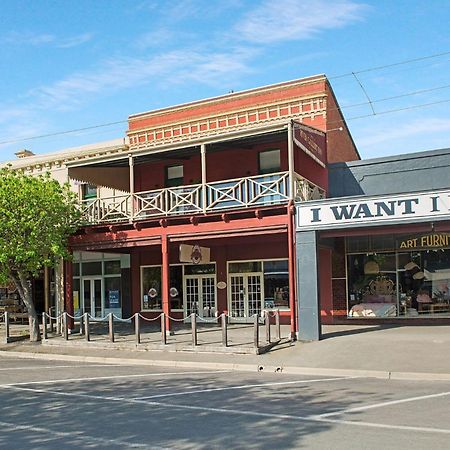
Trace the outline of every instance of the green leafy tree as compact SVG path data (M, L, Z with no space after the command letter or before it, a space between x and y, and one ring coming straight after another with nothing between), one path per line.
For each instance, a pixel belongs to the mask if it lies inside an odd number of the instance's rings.
M67 242L70 235L77 230L80 218L76 196L70 189L68 184L62 185L51 178L49 174L38 176L29 176L20 171L16 171L8 167L0 170L0 283L13 282L16 286L20 296L28 311L29 319L30 340L35 342L41 339L38 319L32 296L31 281L44 266L53 267L59 259L69 257Z

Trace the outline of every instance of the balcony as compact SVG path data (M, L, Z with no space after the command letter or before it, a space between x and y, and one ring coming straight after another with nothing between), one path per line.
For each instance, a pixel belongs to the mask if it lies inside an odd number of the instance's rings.
M289 180L289 171L276 173L207 183L160 189L135 193L125 193L109 197L81 201L81 210L84 223L91 225L110 223L132 222L151 218L198 214L206 214L216 212L265 206L286 204L291 198L291 190ZM324 198L324 190L297 174L294 174L293 184L295 193L295 201L303 201Z

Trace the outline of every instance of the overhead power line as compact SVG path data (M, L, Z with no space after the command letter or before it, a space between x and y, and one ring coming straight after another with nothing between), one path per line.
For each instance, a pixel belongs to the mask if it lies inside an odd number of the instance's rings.
M360 106L370 105L372 110L372 114L363 115L346 119L351 120L359 118L369 117L375 115L373 103L376 103L430 92L450 87L448 84L442 86L431 88L379 99L375 100L371 100L356 74L365 73L402 65L440 57L450 55L450 51L424 56L422 57L369 68L334 76L327 78L330 80L348 77L352 77L356 79L368 100L369 101L356 104L346 105L331 110L340 110ZM116 125L129 123L126 119L118 121L78 128L40 135L30 136L2 141L0 141L0 145L5 145L52 137L65 135L85 131ZM408 107L390 110L378 113L376 115L389 113L429 106L450 101L450 100L444 100L435 102Z
M345 77L354 76L354 74L358 74L365 73L369 72L402 65L421 61L436 58L443 56L450 55L450 51L441 53L429 55L417 58L379 66L375 66L370 68L363 69L358 71L354 71L347 73L335 76L329 77L330 80L337 79Z

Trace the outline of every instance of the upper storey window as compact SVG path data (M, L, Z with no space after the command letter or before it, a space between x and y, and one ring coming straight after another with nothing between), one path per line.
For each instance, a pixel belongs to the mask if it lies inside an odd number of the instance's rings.
M172 187L179 186L183 185L184 180L183 165L178 165L176 166L170 166L166 167L166 187Z
M281 167L280 162L280 149L272 150L263 151L259 153L259 174L263 175L264 174L274 173L279 172Z
M81 186L82 200L87 200L96 199L97 197L97 186L89 184L84 184Z

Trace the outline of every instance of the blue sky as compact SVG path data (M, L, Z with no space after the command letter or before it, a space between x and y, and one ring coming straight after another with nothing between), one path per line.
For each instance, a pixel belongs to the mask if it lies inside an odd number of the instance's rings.
M450 5L448 0L393 0L389 1L329 0L209 0L133 0L9 0L2 3L0 25L0 160L12 159L16 151L24 147L38 154L124 136L127 115L172 105L321 73L329 77L354 139L363 158L450 147ZM120 123L90 130L22 141L22 139L104 124L112 122ZM377 70L363 70L438 54L442 55ZM374 115L358 79L373 102Z

